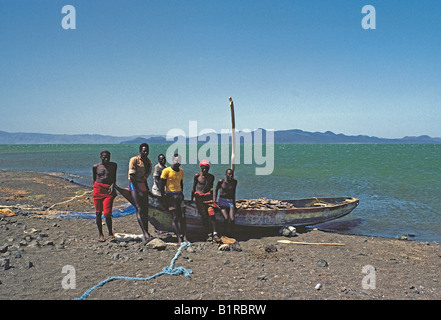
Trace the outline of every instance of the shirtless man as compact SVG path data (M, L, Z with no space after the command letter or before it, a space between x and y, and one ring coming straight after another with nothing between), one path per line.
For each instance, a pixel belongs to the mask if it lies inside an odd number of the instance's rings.
M226 170L226 178L218 180L215 191L214 198L215 203L219 190L219 198L218 202L217 202L221 209L222 214L224 218L224 226L225 230L224 233L228 236L233 237L234 235L236 205L236 192L237 180L234 179L234 172L232 169Z
M216 223L215 212L212 206L213 202L213 187L215 176L209 173L210 164L208 160L202 160L199 164L202 172L195 174L191 196L191 202L195 197L198 212L201 216L204 228L208 235L207 242L219 242L220 240L216 230Z
M172 166L164 169L161 175L161 199L165 208L167 208L172 215L172 225L178 240L178 244L181 245L181 241L188 242L186 232L186 223L185 208L183 190L183 180L184 172L182 168L180 168L181 162L181 157L179 154L175 154L172 159Z
M146 143L142 143L139 147L139 155L131 158L129 162L129 189L135 203L136 212L136 216L144 237L145 242L149 240L153 237L148 232L148 221L149 201L148 194L147 179L152 170L152 161L148 158L149 150L149 145Z
M117 164L113 162L110 162L110 152L106 150L103 150L100 155L101 159L101 163L95 164L92 169L93 173L93 179L94 183L93 188L93 197L96 213L96 222L99 233L98 241L102 242L105 241L102 228L102 219L101 215L104 214L108 231L110 241L114 240L114 237L112 229L112 213L113 201L116 195L115 185L116 179Z

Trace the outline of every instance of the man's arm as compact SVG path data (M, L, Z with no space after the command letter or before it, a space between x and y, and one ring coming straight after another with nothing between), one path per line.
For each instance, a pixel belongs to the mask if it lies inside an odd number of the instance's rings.
M158 186L160 186L160 182L161 184L160 180L160 176L153 176L154 180L154 183Z
M218 181L216 185L215 192L213 194L213 200L215 203L217 198L218 192L219 188L220 189L222 182L222 180L218 180Z
M137 183L136 182L135 174L136 172L137 167L136 164L136 158L134 157L130 159L129 164L129 179L132 184L135 191L139 192Z
M183 188L184 184L183 186L184 173L182 169L183 168L180 168L180 172L182 172L182 175L180 183L182 193L183 195Z
M135 174L132 173L129 175L130 179L131 184L132 182L133 187L136 192L138 192L141 190L138 190L138 184L135 177Z
M111 173L111 185L109 189L109 193L112 194L116 193L115 192L115 188L117 172L117 164L115 163L112 164L110 175Z
M96 180L97 172L96 172L97 170L96 165L97 167L96 163L95 166L94 164L92 169L93 173L93 182L97 181Z
M198 174L195 174L194 178L193 185L191 193L191 200L192 202L194 198L194 194L196 190L196 188L198 181Z
M162 198L163 199L164 199L165 191L166 184L168 176L167 171L167 169L164 169L161 174L160 179L160 190Z
M234 187L233 200L234 210L236 210L236 194L237 180L235 180L234 183Z
M144 176L148 177L151 174L152 170L152 163L150 159L148 158L147 157L147 162L148 168L146 170L146 175Z
M162 179L161 177L160 182L161 180L160 187L161 196L164 196L165 194L165 189L166 181L168 180L164 179Z
M215 179L214 175L210 174L209 173L207 182L206 186L207 190L206 190L207 192L211 192L213 191L214 181Z

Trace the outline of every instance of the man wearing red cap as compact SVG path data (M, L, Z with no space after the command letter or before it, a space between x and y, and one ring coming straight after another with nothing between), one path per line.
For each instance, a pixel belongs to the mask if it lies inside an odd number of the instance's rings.
M194 175L194 180L193 187L191 195L191 200L192 202L194 197L196 201L196 206L198 211L201 216L204 228L208 235L207 241L212 242L219 242L220 240L216 230L216 222L215 213L213 207L213 193L214 175L208 173L210 166L210 161L203 159L199 164L202 171Z

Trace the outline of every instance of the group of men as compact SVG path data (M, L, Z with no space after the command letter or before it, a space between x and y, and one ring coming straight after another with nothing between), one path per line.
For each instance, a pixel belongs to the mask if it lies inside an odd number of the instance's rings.
M139 154L130 159L128 172L130 199L135 207L137 220L140 226L145 240L149 241L152 237L148 231L149 190L147 180L153 169L153 182L152 193L155 197L160 197L163 207L167 209L172 216L172 226L177 237L179 246L182 241L187 242L187 233L183 187L184 170L180 167L182 161L180 154L174 154L171 160L171 166L167 167L165 156L161 153L158 157L158 164L153 168L149 156L149 146L146 142L139 145ZM234 177L233 169L228 169L225 174L225 178L218 180L215 189L213 188L215 177L209 173L210 165L209 160L202 160L199 164L201 171L195 174L191 194L191 201L195 200L197 210L201 217L204 228L208 236L207 241L212 242L219 242L220 238L217 232L215 210L221 210L224 220L224 234L230 237L234 236L236 192L237 181ZM93 165L93 198L96 211L96 221L99 233L98 241L105 241L102 228L102 214L105 217L109 235L109 242L115 239L112 228L112 212L113 200L116 196L116 178L117 164L110 161L110 152L104 149L101 153L101 162Z

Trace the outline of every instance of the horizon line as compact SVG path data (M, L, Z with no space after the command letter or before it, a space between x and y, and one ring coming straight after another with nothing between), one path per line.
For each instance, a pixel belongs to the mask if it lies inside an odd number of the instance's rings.
M298 131L307 133L318 134L325 134L342 135L348 137L364 137L381 139L392 140L396 140L408 138L419 138L426 137L432 139L441 139L441 137L433 136L427 134L415 135L407 135L397 138L393 138L381 137L373 135L361 134L354 134L350 135L342 133L336 133L332 131L328 130L324 131L307 131L300 129L293 128L291 129L278 129L280 130L272 129L258 128L256 129L244 129L242 130L236 129L236 132L254 132L258 130L271 131L277 132L288 131ZM167 134L135 134L123 136L117 135L94 133L54 133L32 132L25 132L21 131L17 132L11 132L0 130L0 133L13 134L30 134L41 135L64 136L98 136L118 138L129 138L133 139L140 138L146 138L163 137L163 138L167 137ZM205 133L200 135L194 136L183 136L189 138L195 138L203 136L210 134L209 133ZM220 133L214 130L211 133L215 133L219 135L226 134L228 132L222 132ZM232 129L221 129L226 130L232 131Z

